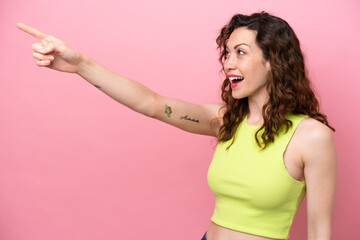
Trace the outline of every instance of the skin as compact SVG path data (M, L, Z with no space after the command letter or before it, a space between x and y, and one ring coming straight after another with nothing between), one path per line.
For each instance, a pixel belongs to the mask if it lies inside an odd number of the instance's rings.
M217 103L199 104L193 104L180 100L159 95L141 84L135 81L110 71L89 57L73 49L61 40L18 22L17 27L41 41L32 45L33 53L37 66L50 68L59 71L77 74L104 93L120 103L142 114L159 120L189 132L217 137L225 109L222 104ZM331 129L317 120L310 118L302 120L289 143L284 153L284 163L290 175L295 179L301 181L306 181L307 193L308 240L331 240L331 224L335 195L337 176L337 155ZM233 97L239 99L248 97L250 112L248 116L248 125L261 125L263 121L261 110L268 97L265 86L271 68L269 63L262 57L262 53L255 41L256 32L243 28L238 28L231 35L227 43L229 53L224 64L225 73L243 76L244 80L239 86L233 89ZM207 231L207 240L259 240L270 239L228 229L211 223ZM171 107L171 115L165 114L165 106Z
M266 86L268 75L270 72L270 64L262 56L262 52L255 42L256 32L243 28L236 29L230 36L227 43L227 49L228 53L224 65L226 75L232 74L245 77L238 87L232 89L232 96L237 99L248 97L250 112L248 118L249 122L254 125L262 125L262 107L268 99L268 94L266 90Z

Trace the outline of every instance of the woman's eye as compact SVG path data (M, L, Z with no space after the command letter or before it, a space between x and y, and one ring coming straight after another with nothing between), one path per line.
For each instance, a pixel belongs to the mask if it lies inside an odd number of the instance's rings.
M244 51L240 50L237 51L239 55L244 55L246 53Z
M224 54L225 60L230 54L230 52L226 50L225 49Z

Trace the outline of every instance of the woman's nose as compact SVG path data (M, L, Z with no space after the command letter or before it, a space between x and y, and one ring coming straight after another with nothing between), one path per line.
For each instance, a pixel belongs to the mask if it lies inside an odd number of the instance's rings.
M234 59L231 55L230 53L226 59L224 63L224 68L226 72L228 72L235 69L236 67L236 63Z

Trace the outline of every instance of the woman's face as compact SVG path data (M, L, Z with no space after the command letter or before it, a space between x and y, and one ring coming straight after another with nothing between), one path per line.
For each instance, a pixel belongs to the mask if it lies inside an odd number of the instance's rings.
M266 89L266 85L270 71L270 63L263 58L262 51L256 43L256 31L250 30L243 27L234 30L227 41L226 48L226 58L224 64L224 69L227 76L231 83L232 95L235 99L239 99L247 97L256 98L263 98L268 96Z

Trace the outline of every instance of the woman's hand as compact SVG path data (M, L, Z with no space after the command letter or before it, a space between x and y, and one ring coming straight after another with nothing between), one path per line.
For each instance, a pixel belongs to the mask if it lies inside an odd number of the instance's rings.
M37 65L41 67L46 67L60 71L65 72L73 73L77 73L82 57L80 53L68 46L65 42L50 35L43 33L36 29L30 27L22 23L17 23L17 27L27 33L42 41L42 43L34 43L32 46L33 53L33 57L38 60Z

